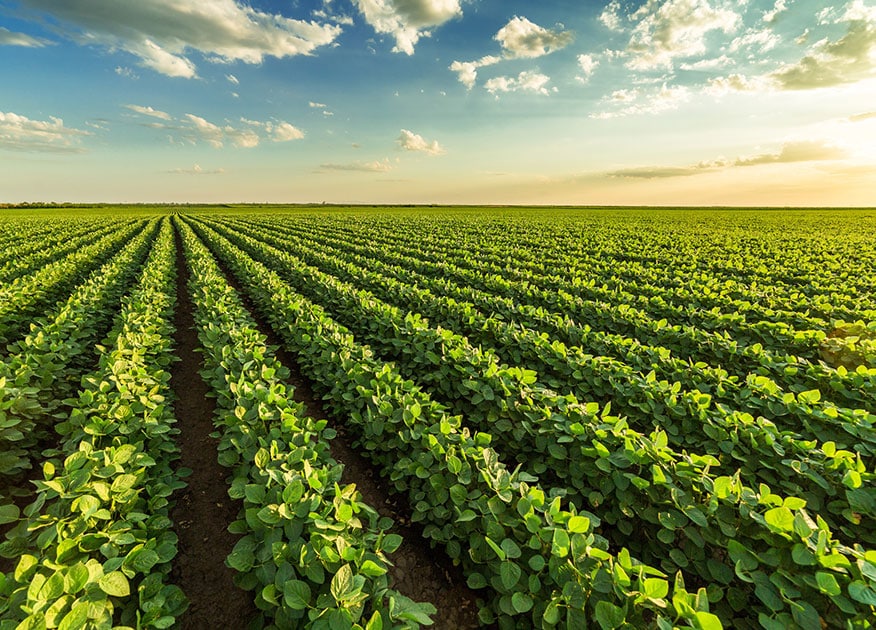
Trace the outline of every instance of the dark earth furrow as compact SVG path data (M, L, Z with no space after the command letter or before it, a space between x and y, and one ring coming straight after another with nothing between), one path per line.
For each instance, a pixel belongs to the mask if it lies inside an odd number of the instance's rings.
M291 373L286 382L294 387L293 400L304 405L308 415L316 419L325 419L338 435L329 442L332 458L343 465L342 482L355 484L363 499L381 515L393 519L394 525L390 531L403 537L404 543L389 559L392 565L389 569L392 588L415 601L430 602L438 609L432 617L435 630L462 630L482 627L478 619L477 595L467 587L463 573L459 567L454 567L441 550L432 549L423 535L422 526L409 520L410 510L403 495L391 493L379 474L377 468L352 447L352 440L342 422L326 414L309 381L301 372L297 360L285 347L273 329L264 319L229 270L217 259L220 268L230 284L238 293L262 333L266 335L268 345L276 347L275 356Z
M257 614L252 595L236 586L233 579L236 572L225 565L225 558L232 550L238 538L226 529L236 519L242 504L228 498L228 471L218 463L217 439L212 437L215 402L207 396L208 388L199 373L201 362L193 315L193 305L187 288L189 275L184 259L180 236L176 231L177 267L177 308L175 316L175 346L178 359L172 370L171 383L176 396L175 411L180 432L176 439L180 449L179 465L193 471L187 481L188 487L176 494L176 504L171 514L179 540L179 549L171 576L173 582L182 588L190 602L188 610L177 621L182 630L213 630L217 628L245 628Z

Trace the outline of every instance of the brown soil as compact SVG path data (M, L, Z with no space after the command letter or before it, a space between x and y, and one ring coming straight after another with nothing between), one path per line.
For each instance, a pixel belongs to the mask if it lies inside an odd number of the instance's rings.
M171 576L172 582L182 588L190 603L188 610L177 620L179 629L212 630L216 628L245 628L258 613L253 601L253 595L237 587L232 580L236 572L224 564L225 558L232 550L238 538L226 529L237 517L242 504L227 497L228 471L217 462L218 440L209 436L214 429L212 418L215 408L214 400L207 397L208 388L199 374L200 356L195 352L198 342L187 285L189 274L184 262L180 239L177 232L177 308L175 316L175 347L179 360L172 370L171 382L176 396L175 411L180 432L176 439L180 452L179 466L191 469L193 473L187 479L188 487L178 492L171 516L180 541Z
M337 431L337 437L329 442L332 458L344 466L343 483L354 483L365 501L383 516L391 518L395 524L390 531L403 536L404 544L388 558L393 564L389 570L392 588L415 601L432 603L438 611L432 617L436 630L462 630L481 627L478 618L478 595L467 587L461 568L454 566L441 550L432 549L423 535L422 526L409 520L410 511L404 496L391 493L375 467L352 447L346 426L327 415L306 377L301 373L297 360L284 346L269 324L263 319L232 274L220 263L223 273L238 293L255 320L260 331L266 335L268 344L277 347L275 354L278 360L291 371L287 382L294 387L293 398L304 405L309 415L316 419L328 419L329 425Z

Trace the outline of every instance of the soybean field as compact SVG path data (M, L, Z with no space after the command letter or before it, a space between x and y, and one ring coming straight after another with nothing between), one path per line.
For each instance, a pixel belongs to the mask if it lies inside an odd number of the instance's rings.
M104 628L587 628L787 629L872 628L876 617L876 210L172 206L0 211L0 630Z

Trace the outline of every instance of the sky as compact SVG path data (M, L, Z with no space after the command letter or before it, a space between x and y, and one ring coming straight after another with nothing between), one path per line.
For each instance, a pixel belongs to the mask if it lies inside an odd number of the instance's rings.
M394 203L636 205L876 206L876 0L823 1L803 0L295 0L0 0L0 201L113 202Z

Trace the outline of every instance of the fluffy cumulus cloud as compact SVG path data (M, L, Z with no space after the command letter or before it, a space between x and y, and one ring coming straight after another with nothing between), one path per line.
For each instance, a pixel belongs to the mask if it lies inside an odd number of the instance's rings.
M10 112L0 112L0 149L23 151L65 153L83 152L80 146L80 139L84 136L91 135L86 131L66 126L61 118L51 117L47 120L34 120L27 117Z
M581 73L577 78L582 82L587 82L594 73L600 62L591 54L580 54L577 58L578 66Z
M140 65L167 76L189 78L196 77L196 66L188 56L192 50L217 60L259 63L267 56L285 57L312 53L316 48L332 43L340 33L339 26L288 18L284 16L260 11L236 0L142 0L120 3L114 0L21 0L22 7L48 14L62 33L83 44L101 45L111 50L123 50L139 58Z
M497 32L493 39L500 43L502 56L486 55L475 61L454 61L449 68L458 75L458 80L470 90L476 84L478 69L500 63L504 59L530 59L544 56L568 46L574 40L574 34L570 31L560 28L548 29L536 24L524 17L515 16ZM489 80L485 86L491 93L515 91L517 89L530 89L534 77L544 77L537 73L529 72L525 78L526 83L521 86L519 78L499 77ZM590 76L582 63L586 78Z
M860 0L853 0L842 15L834 18L836 22L846 24L846 32L836 40L823 39L812 46L805 56L796 63L785 65L770 75L783 90L803 90L834 86L858 81L872 76L876 65L876 7L869 7Z
M459 0L352 0L367 21L376 32L391 35L396 41L393 51L412 55L419 38L430 36L433 29L463 14Z
M470 90L475 85L477 78L477 70L480 68L493 65L500 62L502 58L492 55L487 55L478 60L465 62L461 61L454 61L449 68L458 75L458 80Z
M531 92L548 96L549 92L546 87L550 80L548 76L535 71L523 71L516 77L501 76L492 78L485 83L484 87L492 94L512 92L518 91Z
M13 32L4 27L0 27L0 45L4 45L28 47L43 47L51 43L41 38L37 38L23 33Z
M447 151L435 140L430 142L421 136L406 129L402 129L399 136L396 141L399 147L403 150L407 151L422 152L431 155L441 155Z
M642 179L653 179L687 177L731 168L748 167L772 164L831 161L840 160L848 156L845 150L824 141L792 141L784 144L776 151L759 153L751 156L741 157L731 160L722 157L685 166L673 166L637 167L608 172L603 175L613 178Z
M571 43L574 37L572 32L558 28L554 29L547 29L536 24L524 17L515 16L503 27L497 33L493 39L499 42L506 57L513 58L537 58L561 49Z
M730 34L739 27L740 16L730 8L714 5L708 0L649 0L630 16L634 25L626 52L629 57L627 64L633 70L671 69L676 60L701 55L707 50L706 37L715 30Z

